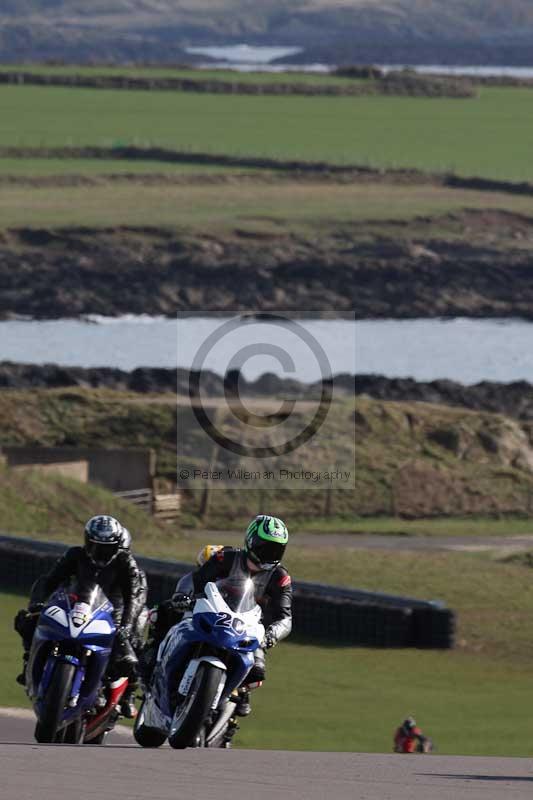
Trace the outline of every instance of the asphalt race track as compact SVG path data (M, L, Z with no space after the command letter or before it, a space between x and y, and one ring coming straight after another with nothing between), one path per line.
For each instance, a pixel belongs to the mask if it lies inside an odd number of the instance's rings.
M32 740L33 718L28 712L18 712L16 717L0 711L0 797L4 800L60 800L74 796L85 799L140 800L231 800L241 797L255 800L423 800L530 800L533 788L533 761L527 759L448 756L422 756L234 750L196 750L174 751L167 747L156 750L144 750L134 745L129 730L118 733L103 747L56 745L38 745Z

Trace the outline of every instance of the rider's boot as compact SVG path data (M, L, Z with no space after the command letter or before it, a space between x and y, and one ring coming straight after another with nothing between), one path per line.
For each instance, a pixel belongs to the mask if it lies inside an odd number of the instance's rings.
M239 726L235 719L232 717L229 722L221 746L222 749L230 749L232 746L232 741L235 734L239 729Z
M252 712L250 701L250 690L258 688L262 685L262 681L256 681L251 683L247 683L245 686L241 686L238 690L238 698L235 712L237 716L242 717L248 716Z
M249 715L251 713L251 709L249 691L245 687L241 687L238 692L238 698L236 706L235 714L240 717L244 717Z
M137 686L129 684L120 701L120 712L126 719L135 719L138 713L135 703Z
M16 678L16 682L24 687L26 684L26 672L29 654L26 650L23 654L23 661L22 670L20 674Z

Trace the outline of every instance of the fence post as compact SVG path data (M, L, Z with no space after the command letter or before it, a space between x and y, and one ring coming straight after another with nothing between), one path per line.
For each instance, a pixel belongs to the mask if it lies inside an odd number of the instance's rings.
M204 486L200 503L199 514L202 523L206 522L209 513L212 491L212 482L208 477ZM213 440L208 468L209 474L213 471L215 466L219 447L217 443ZM214 419L213 426L218 427L220 415L219 413L219 409L216 409L214 413Z

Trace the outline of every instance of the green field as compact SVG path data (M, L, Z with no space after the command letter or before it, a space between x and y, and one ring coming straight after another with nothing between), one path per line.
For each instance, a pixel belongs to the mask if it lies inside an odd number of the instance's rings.
M287 643L282 645L269 656L269 675L264 685L252 698L254 714L243 722L235 744L252 748L297 749L367 752L391 752L394 729L409 714L414 714L425 732L433 738L439 754L532 756L530 707L525 699L530 695L533 685L530 669L492 663L489 659L452 652L437 652L301 646Z
M199 152L330 161L339 164L365 164L383 167L408 167L514 180L533 178L529 133L533 120L533 108L530 89L482 89L478 100L378 97L335 98L219 96L161 92L113 91L62 88L2 86L0 90L3 124L0 133L0 146L66 146L81 145L112 146L139 143Z
M40 186L3 185L0 195L0 227L80 226L95 227L114 225L143 226L165 226L202 233L207 230L218 233L243 227L270 233L274 236L286 230L302 228L314 236L354 223L365 223L363 234L398 236L398 229L388 223L430 216L437 217L431 230L425 223L420 233L425 238L431 236L460 236L460 227L451 220L437 218L466 209L500 209L528 216L533 215L533 197L430 186L404 186L392 184L343 184L303 181L266 181L250 176L242 179L232 179L222 185L215 182L189 180L174 184L154 183L133 188L129 181L101 181L98 185ZM110 164L109 172L130 171L126 161ZM88 174L96 174L101 162L92 162ZM58 161L58 172L65 174L69 164ZM163 174L166 166L154 163L153 170ZM43 171L35 174L46 174L47 161L43 161ZM180 169L172 170L168 174L179 175ZM359 233L352 229L349 236Z

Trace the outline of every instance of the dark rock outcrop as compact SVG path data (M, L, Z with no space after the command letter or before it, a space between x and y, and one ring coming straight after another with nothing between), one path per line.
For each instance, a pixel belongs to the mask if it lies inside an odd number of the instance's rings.
M113 368L88 368L61 366L54 364L34 365L0 361L0 389L60 388L75 387L102 388L143 393L161 393L168 392L189 395L189 370L141 367L130 372ZM284 379L266 372L254 381L247 381L242 375L232 376L237 380L240 392L246 395L270 397L282 393L287 396L298 397L319 396L321 384L306 384L293 379ZM223 397L225 392L225 381L222 376L207 370L201 373L201 389L208 397ZM334 390L347 394L353 393L354 375L339 374L333 377ZM225 378L228 389L236 384Z
M408 225L402 223L402 238L388 237L363 238L364 226L333 229L318 241L286 232L266 237L260 233L236 230L221 235L183 235L177 231L155 228L122 228L14 229L0 234L0 320L18 315L49 319L97 314L116 317L125 314L174 315L178 313L227 315L229 309L243 313L255 308L260 297L262 311L276 314L280 310L298 317L302 308L313 317L340 318L488 317L517 316L533 320L533 251L527 242L533 233L533 220L502 212L465 212L438 220L443 225L454 225L465 233L460 239L436 239L424 236L424 224L430 230L435 220L415 219L410 238ZM503 244L483 237L483 232L497 227Z
M524 420L533 420L533 385L525 381L517 381L509 384L485 381L469 386L448 380L437 380L429 382L420 382L410 378L389 378L378 375L360 375L355 376L355 390L358 395L365 394L376 399L410 402L414 401L464 407L474 410L479 410L505 414L508 416ZM451 441L444 431L439 436L443 445L445 437L449 449L453 449ZM486 449L490 449L491 444L488 440L481 443Z

